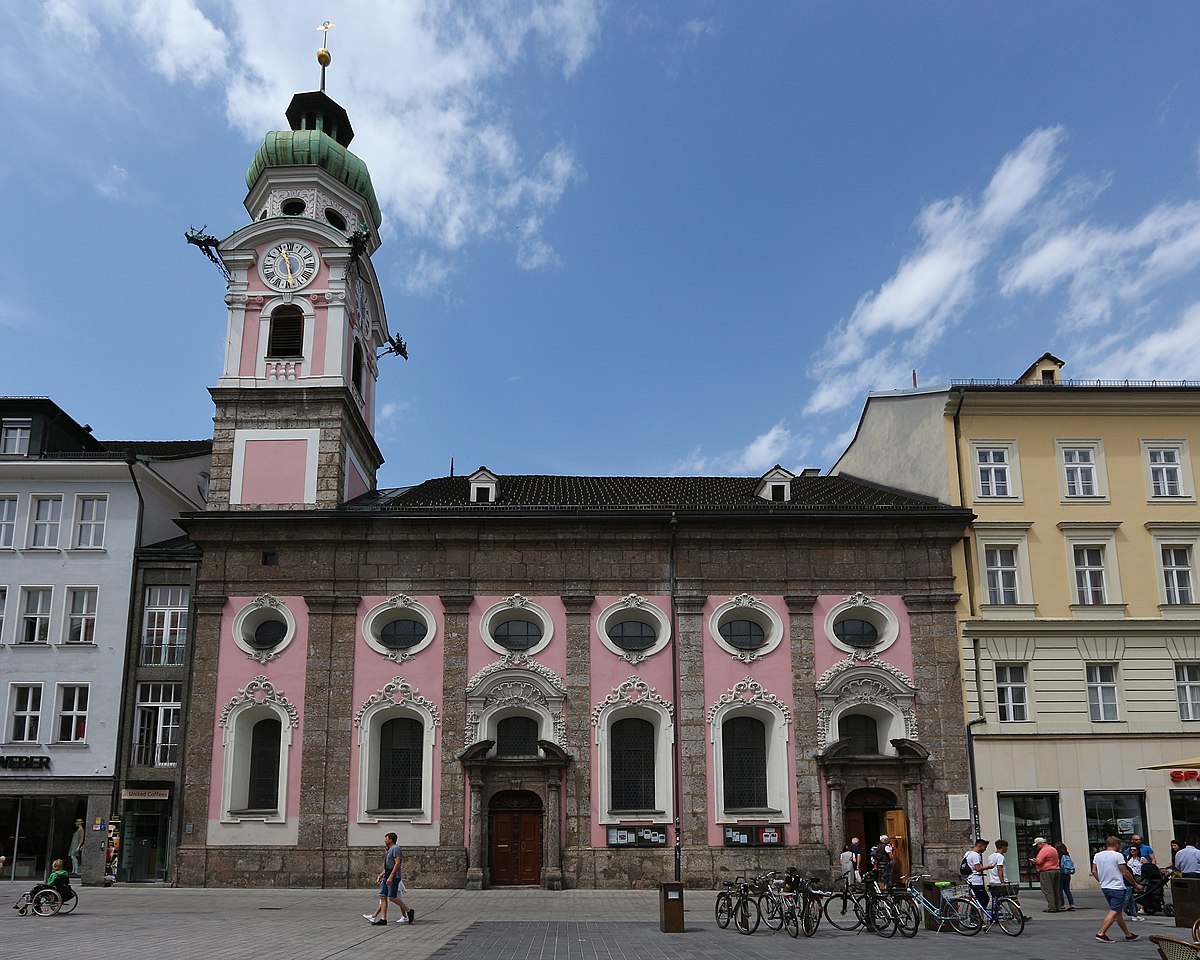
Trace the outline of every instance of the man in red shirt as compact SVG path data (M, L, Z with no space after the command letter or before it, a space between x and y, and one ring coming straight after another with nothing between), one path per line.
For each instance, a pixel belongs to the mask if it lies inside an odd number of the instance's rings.
M1048 906L1042 912L1059 912L1059 893L1061 877L1060 870L1060 858L1054 846L1043 837L1039 837L1034 840L1035 855L1030 860L1039 877L1040 888Z

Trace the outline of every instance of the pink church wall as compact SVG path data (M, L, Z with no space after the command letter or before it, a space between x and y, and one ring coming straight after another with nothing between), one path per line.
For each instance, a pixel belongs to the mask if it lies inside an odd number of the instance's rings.
M233 625L236 615L256 597L228 597L222 610L216 689L216 703L208 817L215 821L222 818L221 804L225 754L220 716L224 706L257 676L266 676L278 694L288 699L295 706L300 722L291 732L291 743L286 774L287 796L286 818L291 821L299 817L300 799L300 778L304 724L307 645L309 623L306 604L302 597L279 596L278 600L286 606L295 620L295 635L276 658L265 664L253 660L233 641Z
M305 502L305 483L307 471L308 441L302 438L273 440L248 440L245 445L240 496L242 503L261 504L293 504Z
M438 596L413 596L415 600L427 608L433 616L437 627L433 641L410 660L400 663L392 662L363 642L365 616L377 605L388 600L387 596L368 596L360 599L356 619L353 701L355 714L375 694L396 678L403 679L422 697L436 705L439 713L444 710L443 661L444 637L444 608ZM360 749L358 728L353 728L351 738L348 822L355 822L359 804ZM441 726L435 728L432 767L432 816L434 824L440 820L440 793L441 777L435 774L441 770L443 749Z
M738 660L716 643L709 629L710 617L729 597L709 597L703 609L705 712L725 693L748 676L787 706L794 721L787 726L786 761L787 765L788 803L784 833L785 844L792 845L797 841L796 833L797 815L795 789L795 705L792 686L791 644L788 609L782 597L757 597L779 616L783 624L783 638L774 650L750 664ZM717 824L715 799L710 790L708 836L710 846L724 846L724 824ZM710 785L716 784L714 747L711 731L706 723L705 733L708 779Z
M896 616L898 623L898 634L894 644L879 653L879 658L898 668L911 678L913 674L913 661L911 631L906 607L901 596L881 595L871 598L886 607ZM824 625L827 616L832 609L846 600L846 596L819 596L815 604L813 614L814 658L815 675L818 679L823 673L838 662L846 658L847 653L834 646L827 638Z
M668 702L675 704L672 663L674 652L672 644L640 663L632 664L617 655L602 642L597 624L599 616L606 607L621 600L623 596L596 596L591 613L590 661L591 669L590 702L585 708L590 713L616 688L633 676L638 676ZM592 817L591 842L594 847L604 847L607 843L607 826L600 824L599 789L593 788L591 802ZM593 728L589 728L589 749L591 768L591 782L595 785L599 783L600 767ZM669 597L646 597L653 604L670 620L671 610ZM669 845L674 841L673 826L667 830ZM674 757L672 757L672 779L674 779ZM621 821L633 824L644 821ZM679 714L676 705L675 718Z
M371 488L365 477L360 473L353 461L347 458L346 466L347 476L347 500L353 499L369 491Z

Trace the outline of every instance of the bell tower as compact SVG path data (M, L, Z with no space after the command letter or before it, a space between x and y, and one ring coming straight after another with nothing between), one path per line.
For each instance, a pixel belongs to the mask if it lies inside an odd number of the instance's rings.
M329 509L374 488L382 456L374 438L378 352L393 345L371 256L378 247L381 213L365 163L347 149L354 135L346 110L324 93L324 70L330 55L321 48L322 90L296 94L286 112L289 129L267 132L248 169L245 205L252 221L219 242L217 250L227 270L227 339L222 375L210 392L215 403L213 458L208 510Z

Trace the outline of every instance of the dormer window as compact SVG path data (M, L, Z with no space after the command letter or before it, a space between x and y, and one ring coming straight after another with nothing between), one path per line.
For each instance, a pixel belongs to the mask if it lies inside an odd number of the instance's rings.
M302 311L296 306L280 306L271 315L267 349L267 356L271 358L286 359L297 359L303 357L303 342L304 320Z
M482 504L493 503L498 499L498 477L489 471L484 466L470 476L470 502Z
M765 500L781 503L791 501L791 483L795 475L778 464L761 477L756 490L756 495Z
M32 421L28 419L13 419L0 422L0 454L28 456Z

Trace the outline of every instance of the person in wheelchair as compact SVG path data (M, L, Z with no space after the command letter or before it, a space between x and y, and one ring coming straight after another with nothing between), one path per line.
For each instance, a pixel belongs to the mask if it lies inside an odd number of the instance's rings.
M43 890L52 889L59 894L61 902L65 903L75 896L70 884L70 874L64 867L64 860L57 859L52 862L52 871L45 882L37 884L14 905L14 909L18 909L20 915L24 916L32 903L35 896Z

